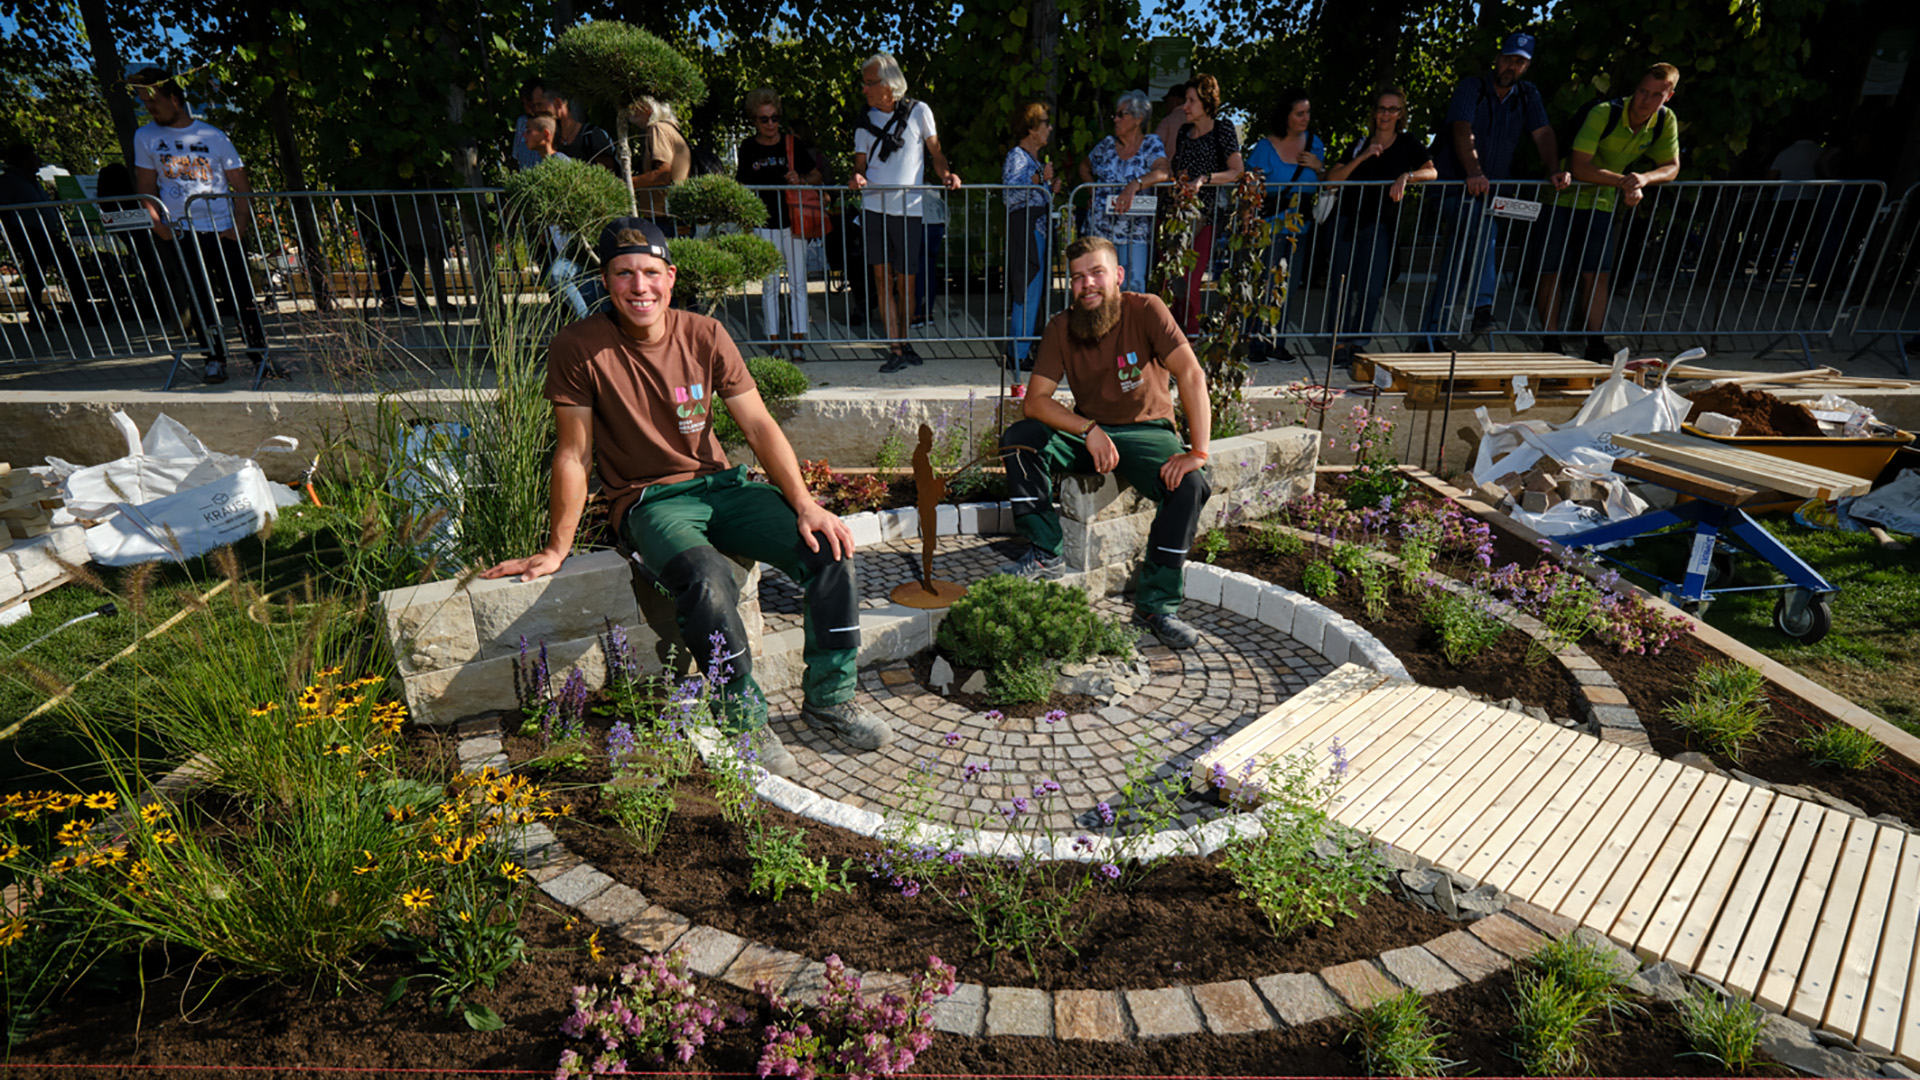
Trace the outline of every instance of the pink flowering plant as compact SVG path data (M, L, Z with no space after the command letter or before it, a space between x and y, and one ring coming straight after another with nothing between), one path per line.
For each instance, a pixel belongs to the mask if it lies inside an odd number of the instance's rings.
M913 975L904 994L884 993L872 1001L863 992L859 976L849 973L837 954L825 958L824 989L812 1005L798 1004L775 992L764 979L755 986L773 1014L775 1022L767 1026L756 1072L759 1077L777 1076L808 1080L825 1075L860 1080L903 1074L932 1043L933 1003L952 994L957 986L955 968L930 955L926 969Z
M669 1054L682 1063L690 1061L709 1036L724 1030L729 1023L744 1024L749 1015L741 1008L725 1006L697 993L684 955L676 951L667 955L652 955L622 967L607 987L574 987L571 1011L561 1025L562 1034L587 1046L564 1049L554 1079L627 1072L631 1063L664 1064Z
M1356 508L1381 505L1382 499L1397 503L1409 483L1397 470L1398 463L1392 452L1392 445L1397 428L1398 405L1389 406L1383 410L1376 403L1355 405L1341 423L1340 441L1354 457L1355 465L1349 473L1346 500L1349 507Z

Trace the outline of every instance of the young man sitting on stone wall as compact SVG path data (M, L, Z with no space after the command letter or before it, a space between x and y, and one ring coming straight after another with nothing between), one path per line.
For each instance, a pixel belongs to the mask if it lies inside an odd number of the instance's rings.
M1052 319L1043 333L1024 406L1024 418L1010 427L1002 438L1016 529L1033 543L1027 554L1001 571L1036 578L1056 578L1064 574L1063 532L1051 498L1053 471L1114 472L1158 505L1137 583L1134 621L1170 648L1187 649L1198 641L1198 631L1176 614L1184 597L1184 564L1211 487L1206 468L1210 431L1210 406L1205 376L1189 343L1159 296L1121 291L1124 278L1113 243L1101 237L1083 237L1067 247L1071 301L1067 310ZM1169 378L1178 386L1192 445L1184 446L1175 424ZM1063 374L1073 394L1073 409L1053 399Z
M761 765L776 775L792 775L797 763L767 726L767 703L754 681L729 554L769 563L799 583L805 591L803 718L861 750L876 750L892 739L888 725L854 703L859 597L851 530L816 502L802 481L795 453L766 408L735 344L716 320L670 307L676 273L661 228L643 218L617 218L603 231L598 250L613 308L564 327L551 342L545 396L553 402L559 439L553 460L549 542L538 554L493 566L481 576L529 581L557 570L568 555L587 494L588 466L596 466L622 536L674 597L678 625L701 665L724 664L721 710L728 734L746 733ZM747 481L745 466L731 467L708 419L713 399L723 399L772 484Z

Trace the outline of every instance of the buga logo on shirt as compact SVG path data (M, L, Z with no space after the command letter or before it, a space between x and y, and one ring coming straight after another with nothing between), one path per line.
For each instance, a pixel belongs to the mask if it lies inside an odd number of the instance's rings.
M1137 352L1116 355L1116 365L1121 388L1123 392L1130 393L1139 388L1142 383L1141 367Z
M673 397L677 405L676 413L681 418L680 431L684 434L694 434L704 429L708 406L705 400L704 385L699 383L673 388Z

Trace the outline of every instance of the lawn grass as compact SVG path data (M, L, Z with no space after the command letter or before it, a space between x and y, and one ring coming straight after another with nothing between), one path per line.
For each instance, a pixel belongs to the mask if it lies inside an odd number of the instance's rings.
M1774 630L1771 616L1780 592L1732 593L1717 598L1706 613L1705 622L1911 732L1920 735L1920 572L1920 543L1902 552L1881 548L1869 534L1816 531L1796 524L1787 513L1760 515L1761 525L1841 590L1832 599L1833 630L1822 640L1807 646ZM1630 566L1649 568L1671 580L1679 579L1691 534L1671 533L1642 539L1632 547L1608 552ZM1734 586L1781 584L1787 579L1763 561L1743 552L1736 555ZM1628 579L1647 586L1646 577L1629 573Z

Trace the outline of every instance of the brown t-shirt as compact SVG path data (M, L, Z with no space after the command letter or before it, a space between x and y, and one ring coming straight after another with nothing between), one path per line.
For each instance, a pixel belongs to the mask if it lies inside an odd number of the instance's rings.
M712 403L756 388L736 345L716 319L669 308L666 335L656 343L641 343L622 331L611 313L596 314L563 328L550 343L544 397L558 405L590 408L596 465L617 522L645 486L679 482L728 469L729 461L708 419Z
M1102 424L1127 424L1174 418L1175 413L1168 372L1161 361L1188 342L1164 302L1157 295L1122 292L1122 314L1116 327L1091 347L1072 338L1068 328L1068 313L1057 314L1044 330L1033 374L1066 382L1074 396L1076 413Z

